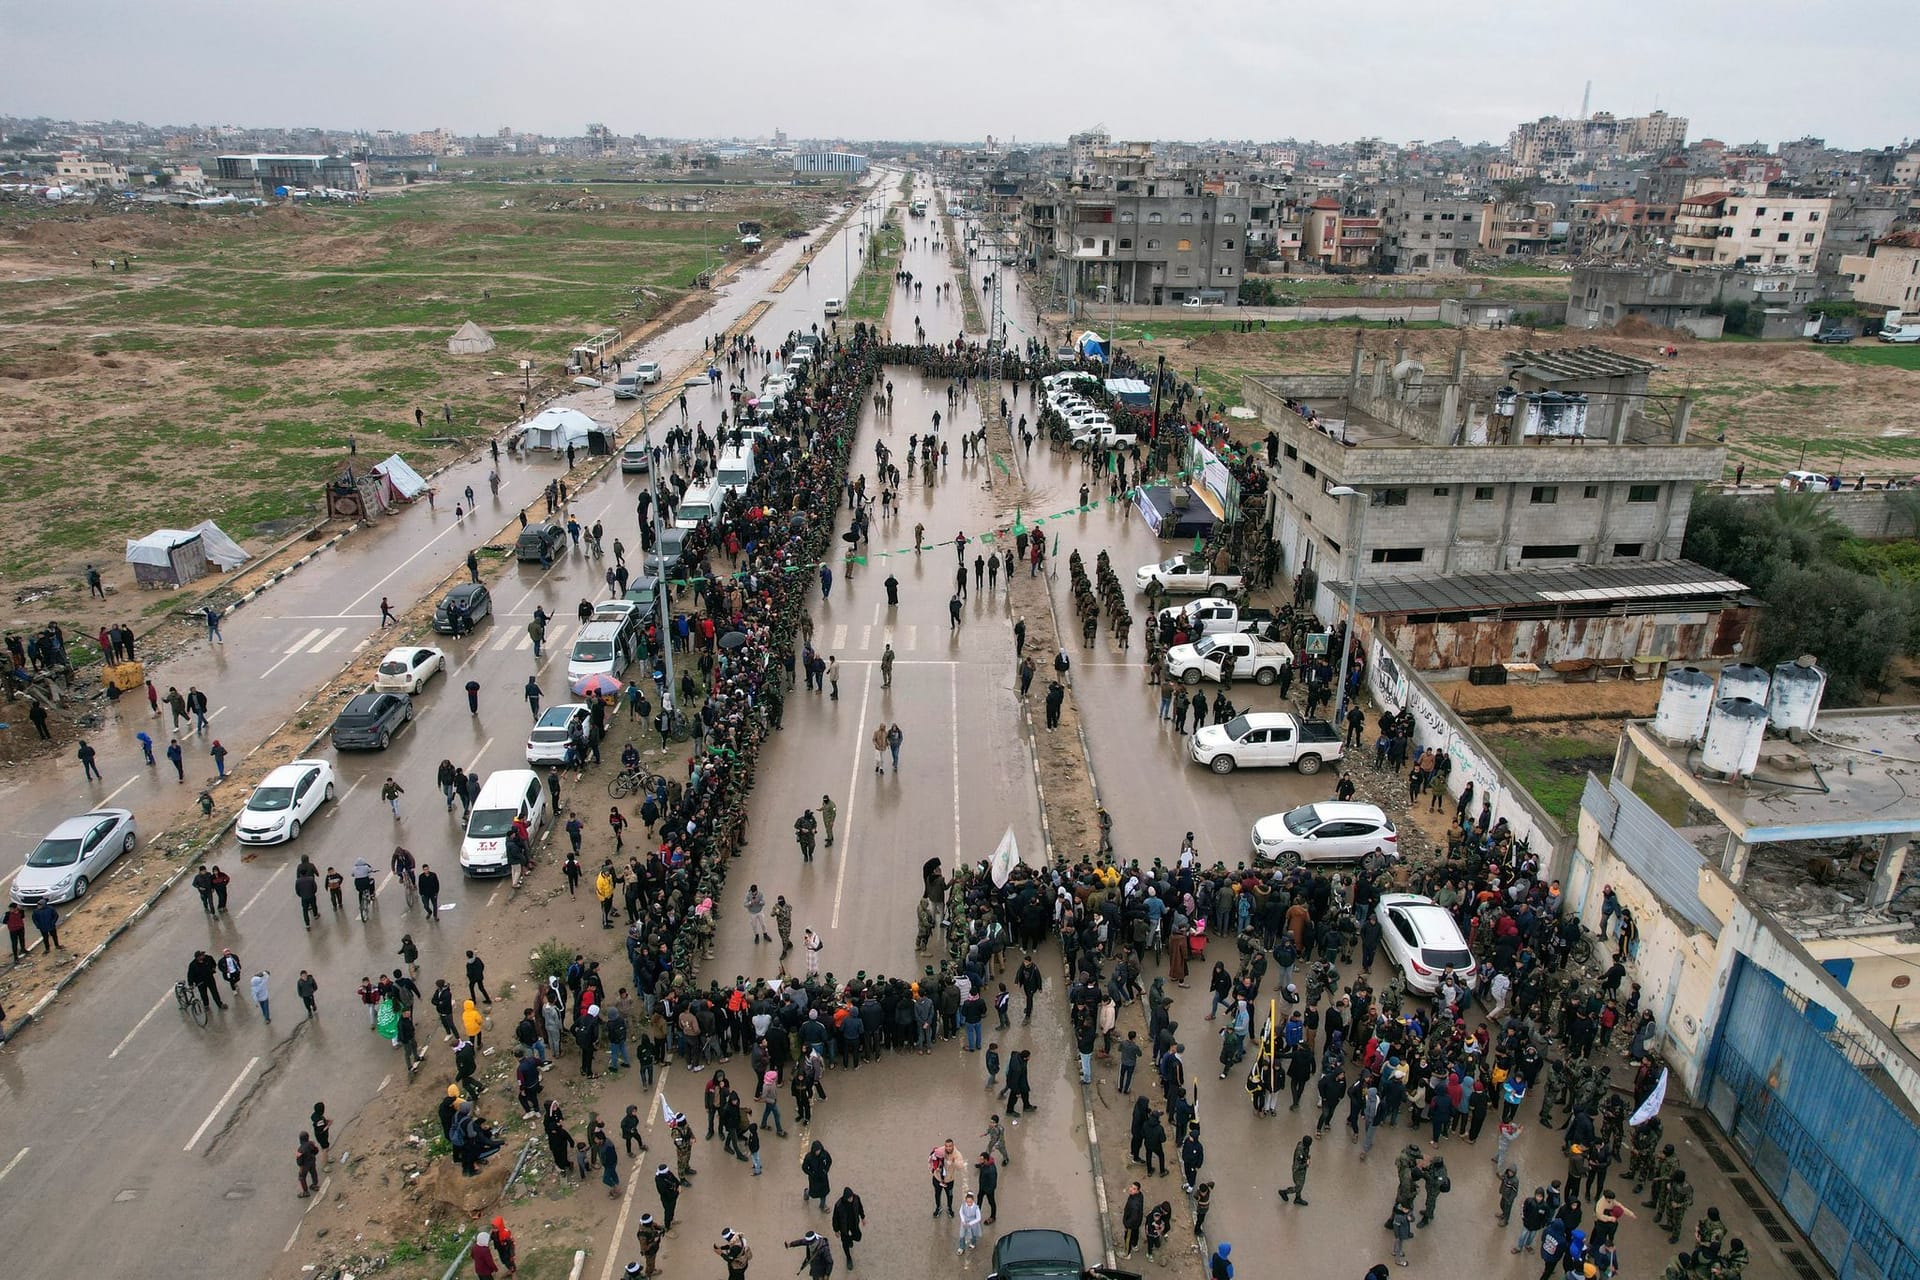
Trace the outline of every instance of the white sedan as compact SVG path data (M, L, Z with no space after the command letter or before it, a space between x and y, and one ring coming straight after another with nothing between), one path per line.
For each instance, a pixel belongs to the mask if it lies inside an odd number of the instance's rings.
M1418 894L1383 894L1375 907L1380 917L1382 943L1389 957L1402 974L1409 988L1422 994L1434 994L1447 970L1451 970L1463 989L1470 992L1477 986L1477 966L1452 914L1429 899Z
M83 898L93 881L119 857L134 850L137 840L133 813L125 809L111 808L88 812L63 821L34 847L15 878L11 891L12 901L30 909L48 902L58 903Z
M302 758L276 768L256 787L236 823L236 835L245 844L272 844L297 840L304 823L310 820L323 804L333 799L335 794L335 771L328 761Z
M375 690L404 692L410 694L418 694L433 676L445 671L445 655L442 650L432 647L417 646L396 648L389 651L381 661L373 686Z

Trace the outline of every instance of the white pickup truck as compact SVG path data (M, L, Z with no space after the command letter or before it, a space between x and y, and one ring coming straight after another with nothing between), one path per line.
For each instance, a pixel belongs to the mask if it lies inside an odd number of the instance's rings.
M1136 572L1136 588L1144 592L1156 578L1169 594L1207 594L1223 597L1242 588L1243 577L1238 574L1217 574L1210 571L1204 557L1175 556L1156 564L1143 565Z
M1159 618L1177 628L1185 630L1190 637L1235 632L1258 633L1274 621L1273 612L1262 609L1242 609L1230 601L1208 598L1166 607L1160 611Z
M1266 641L1245 633L1223 633L1204 637L1194 644L1175 645L1168 650L1166 661L1167 674L1171 679L1187 684L1198 684L1202 679L1219 681L1224 658L1231 654L1234 661L1233 674L1236 679L1250 679L1263 686L1277 683L1281 669L1292 664L1295 656L1285 643Z
M1305 775L1317 773L1324 761L1339 759L1343 753L1342 735L1326 721L1304 720L1286 712L1247 712L1220 724L1203 726L1189 738L1189 758L1223 775L1239 767L1274 767L1291 765Z

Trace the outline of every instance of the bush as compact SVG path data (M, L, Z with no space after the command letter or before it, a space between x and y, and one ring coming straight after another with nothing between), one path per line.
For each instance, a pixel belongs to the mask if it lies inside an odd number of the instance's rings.
M1802 654L1816 655L1827 673L1829 694L1845 702L1858 702L1864 693L1881 688L1891 659L1908 646L1911 630L1911 602L1908 592L1868 576L1831 565L1788 568L1775 575L1765 596L1769 607L1761 632L1759 660L1764 664L1790 660Z
M574 950L556 938L549 938L537 944L533 950L530 962L530 970L536 982L543 985L552 977L563 977L574 956Z

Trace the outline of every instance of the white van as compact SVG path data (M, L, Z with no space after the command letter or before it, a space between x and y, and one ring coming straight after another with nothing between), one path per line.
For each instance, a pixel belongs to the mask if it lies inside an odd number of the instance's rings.
M630 615L609 620L596 620L581 628L574 641L567 666L567 678L570 685L590 675L603 674L619 677L637 657L639 625Z
M750 445L728 449L721 453L716 464L715 487L724 493L735 494L742 493L757 475L754 455Z
M516 817L525 820L532 838L550 821L547 793L537 774L532 769L510 769L493 772L485 781L471 811L459 855L460 866L470 876L495 876L509 873L506 838Z
M824 304L824 315L829 318L840 316L843 311L843 300L839 298L828 298Z
M717 507L717 496L711 486L700 485L691 487L686 491L674 513L673 527L684 530L693 530L714 514Z

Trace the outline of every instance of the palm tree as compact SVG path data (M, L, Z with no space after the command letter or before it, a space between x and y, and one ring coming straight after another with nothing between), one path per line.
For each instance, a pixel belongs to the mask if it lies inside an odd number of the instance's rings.
M1824 559L1831 550L1850 536L1848 529L1840 522L1826 502L1824 493L1776 490L1770 513L1777 527L1793 541L1799 553L1794 557L1797 563L1811 563L1816 557Z

